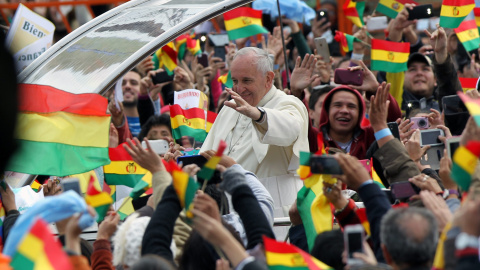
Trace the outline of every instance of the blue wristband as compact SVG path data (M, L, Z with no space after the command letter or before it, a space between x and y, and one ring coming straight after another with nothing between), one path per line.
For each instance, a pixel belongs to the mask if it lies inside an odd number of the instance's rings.
M378 141L383 138L387 136L392 135L392 134L389 128L385 128L375 133L374 135L377 141Z

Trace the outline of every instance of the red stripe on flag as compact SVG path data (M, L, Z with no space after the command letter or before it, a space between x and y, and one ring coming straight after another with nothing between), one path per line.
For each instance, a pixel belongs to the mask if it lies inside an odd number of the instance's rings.
M475 4L475 1L473 0L443 0L443 1L442 5L451 6L459 6L457 7L473 4Z
M345 16L350 16L359 17L359 16L358 12L356 8L346 8L348 9L344 9L344 12Z
M89 181L87 190L86 194L91 195L96 195L102 193L96 189L94 185L94 182L95 180L93 176L92 175Z
M60 90L50 86L27 84L19 84L19 110L22 111L42 113L49 113L61 111L76 114L94 116L106 116L106 109L108 105L108 100L100 95L91 93L81 94L74 94Z
M241 7L230 11L223 14L224 18L225 21L237 18L242 16L246 17L262 19L262 12L261 10L257 10L247 7Z
M372 39L372 44L371 42L372 49L389 51L392 52L409 53L410 51L410 43L406 42L401 43L399 42L394 42L376 39Z
M170 117L173 118L179 115L181 115L189 119L198 118L205 119L205 112L203 109L199 108L192 108L185 110L182 109L180 105L176 104L170 106Z
M473 154L478 157L480 156L480 141L469 141L465 147Z
M207 121L208 123L212 123L213 124L216 119L217 115L217 114L211 111L207 111Z
M61 245L53 236L50 231L46 222L42 219L38 219L34 224L31 229L29 233L42 241L44 245L44 252L47 258L53 269L65 269L71 267L70 261L66 255L63 251ZM42 253L37 255L42 256Z
M103 185L102 191L107 193L109 194L111 193L111 189L109 185L108 185L104 180Z
M287 243L281 243L269 238L265 236L263 236L264 245L265 247L265 251L271 252L274 253L298 253L296 249L291 245Z
M464 78L460 77L458 78L459 80L462 88L471 88L476 89L476 85L477 85L478 78Z
M473 12L474 10L474 14L476 18L477 17L480 16L480 8L474 8Z
M174 49L167 45L166 45L161 49L163 50L165 54L167 54L170 59L176 64L177 64L177 53Z
M127 143L123 143L114 148L109 148L109 157L111 161L132 161L133 159L123 147L123 145L128 145ZM134 141L131 142L134 143Z
M409 0L394 0L396 1L403 4L403 5L408 4L412 4L419 5L417 2Z
M472 29L476 29L477 27L475 20L470 20L468 21L463 21L460 25L460 26L455 29L455 33L458 33Z

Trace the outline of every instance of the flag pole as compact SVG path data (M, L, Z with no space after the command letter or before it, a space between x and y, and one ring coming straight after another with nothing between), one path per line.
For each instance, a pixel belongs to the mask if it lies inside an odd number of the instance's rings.
M290 88L290 79L288 67L288 58L286 52L285 40L284 36L284 32L282 26L283 26L279 0L277 0L277 6L279 19L281 30L282 44L284 56L284 64L286 73L287 83L287 87Z

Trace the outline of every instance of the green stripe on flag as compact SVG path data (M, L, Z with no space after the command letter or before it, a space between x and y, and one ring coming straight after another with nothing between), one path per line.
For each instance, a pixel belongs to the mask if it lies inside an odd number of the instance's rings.
M379 12L393 19L395 19L398 14L398 12L379 3L376 8L376 12Z
M300 153L300 157L299 164L302 165L306 166L310 166L310 159L312 154L309 152L305 152L301 151Z
M460 186L463 191L468 191L471 181L472 176L466 171L457 164L454 161L452 165L451 175L452 179Z
M65 176L87 172L110 163L107 147L88 147L74 146L65 144L49 142L39 142L22 140L18 140L20 146L10 160L5 170L25 173L27 174Z
M105 181L106 181L108 185L124 185L132 188L141 180L144 175L138 174L105 174Z
M291 267L283 265L270 265L269 264L268 269L273 270L309 270L308 266L297 266Z
M13 256L13 258L10 264L10 265L13 269L32 270L35 268L35 263L25 256L19 252L15 252L17 253ZM39 254L39 256L42 256L44 254Z
M310 250L313 248L317 233L314 224L311 213L311 205L315 198L316 198L316 194L310 188L302 187L300 191L297 194L297 207L300 214L304 225L305 233L307 237L307 241L309 249Z
M371 63L371 70L379 71L392 72L390 73L402 72L407 70L407 62L403 63L395 63L386 61L376 60L372 60Z
M97 223L99 223L103 220L107 213L110 207L110 204L105 205L99 206L94 208L98 215L97 219Z
M476 39L469 40L465 42L462 43L466 51L471 51L479 48L480 40L480 38L474 38Z
M234 40L248 37L263 33L268 33L268 32L263 26L257 25L252 24L244 27L233 30L231 30L227 32L229 39L230 40Z
M187 187L185 191L185 209L188 210L191 203L192 203L196 193L199 187L198 185L193 178L189 177Z
M182 125L177 128L172 130L173 136L175 140L179 139L183 136L190 136L194 138L195 138L195 140L200 142L204 142L205 138L206 138L207 134L206 130L200 129L194 129L184 125Z
M441 16L440 19L440 25L441 27L450 28L457 28L465 18L466 17L461 17L457 18L451 17Z

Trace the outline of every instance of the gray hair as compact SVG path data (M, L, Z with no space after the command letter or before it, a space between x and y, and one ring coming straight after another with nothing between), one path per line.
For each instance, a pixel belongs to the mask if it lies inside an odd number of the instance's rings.
M248 55L253 55L257 56L254 64L256 65L258 71L262 72L263 76L264 75L269 71L273 71L273 59L270 58L268 52L262 49L261 49L254 47L245 47L236 52L233 59L234 60L238 57Z
M385 246L395 263L400 265L405 264L411 266L418 266L432 263L434 258L438 239L438 226L434 216L427 209L416 207L392 209L383 216L380 229L380 237L381 241ZM427 223L427 225L419 224L414 220L419 218ZM414 230L410 229L415 226Z

